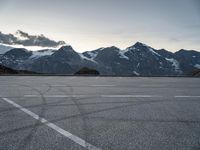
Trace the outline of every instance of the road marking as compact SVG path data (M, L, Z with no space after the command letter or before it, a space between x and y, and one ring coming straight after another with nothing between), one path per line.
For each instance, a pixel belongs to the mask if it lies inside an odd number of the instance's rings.
M67 87L67 85L50 85L53 87Z
M175 96L175 98L200 98L200 96Z
M88 97L93 96L107 98L147 98L158 97L162 97L164 96L152 95L43 95L43 97L50 98L69 98L74 97L74 98L78 97L76 98ZM37 97L35 98L40 97L42 96L39 95L24 95L24 97L28 97L32 98Z
M90 85L88 86L95 87L115 87L117 85Z
M42 118L36 114L25 108L16 103L11 100L7 98L2 98L4 101L10 104L19 109L30 116L37 120L38 120L42 123L46 125L52 129L56 131L64 136L69 139L73 141L83 147L89 150L100 150L100 149L96 147L82 139L65 130L50 122L43 118Z
M101 95L101 97L110 98L148 98L157 97L161 97L163 96L151 95Z
M88 97L93 96L107 98L150 98L163 97L165 96L155 95L43 95L43 97L50 98L72 98L70 97L79 98ZM179 98L200 98L200 96L174 96L172 97ZM41 95L24 95L24 97L36 98L41 97Z
M78 97L78 98L83 97L88 97L88 95L43 95L43 97L50 98L65 98ZM24 97L31 97L32 98L37 97L41 97L41 95L24 95Z

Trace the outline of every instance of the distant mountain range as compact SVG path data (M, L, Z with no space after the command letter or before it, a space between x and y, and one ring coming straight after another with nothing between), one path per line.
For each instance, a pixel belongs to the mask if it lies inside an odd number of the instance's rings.
M112 47L101 48L93 51L88 51L81 53L76 52L71 46L63 46L57 50L53 49L47 49L36 51L30 51L26 49L20 48L14 48L4 45L0 45L0 64L7 67L17 70L26 70L41 73L66 74L73 74L85 67L97 70L99 71L101 75L115 75L148 76L173 76L190 75L191 73L200 69L200 52L193 50L185 50L183 49L173 53L164 49L158 50L151 47L142 43L138 42L133 45L129 47L124 50L122 50L114 46Z

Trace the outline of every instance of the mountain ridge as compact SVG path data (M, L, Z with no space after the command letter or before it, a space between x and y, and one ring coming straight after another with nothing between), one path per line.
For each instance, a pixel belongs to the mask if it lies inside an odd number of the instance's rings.
M92 68L97 70L103 75L117 75L150 76L174 76L187 75L191 72L196 69L200 66L200 52L192 50L190 51L184 50L182 49L174 53L163 49L158 50L141 42L138 42L133 45L122 50L114 46L102 48L97 49L92 51L88 51L81 53L76 52L70 45L63 46L59 49L54 51L48 49L44 51L29 51L25 49L12 49L8 51L0 56L0 64L1 64L14 69L27 70L43 73L66 74L73 74L79 70L84 67ZM24 58L19 56L24 55Z

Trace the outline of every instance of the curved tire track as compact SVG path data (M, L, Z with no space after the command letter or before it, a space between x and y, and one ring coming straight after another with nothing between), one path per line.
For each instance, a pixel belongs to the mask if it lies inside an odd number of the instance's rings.
M82 129L85 142L86 141L88 141L89 134L89 130L91 133L91 129L88 123L89 118L85 115L84 115L86 112L84 108L83 108L81 104L77 99L72 96L73 97L69 97L70 99L75 105L80 115L80 117L83 123L82 125ZM68 87L70 90L70 95L74 95L74 90L72 86L68 85L65 87ZM65 90L58 88L52 87L67 95L69 95L69 93ZM88 147L90 146L85 146Z
M19 144L19 146L15 149L17 149L21 150L26 149L27 146L31 141L38 128L41 123L38 119L33 126L31 130L27 135L27 136L24 137ZM46 111L46 107L45 107L47 103L46 102L46 98L45 100L44 94L50 91L52 87L50 86L52 85L48 85L48 89L42 93L42 92L35 88L32 88L31 86L19 84L17 85L21 86L26 87L31 89L32 90L36 92L41 96L42 102L42 107L40 113L38 114L40 117L44 117Z

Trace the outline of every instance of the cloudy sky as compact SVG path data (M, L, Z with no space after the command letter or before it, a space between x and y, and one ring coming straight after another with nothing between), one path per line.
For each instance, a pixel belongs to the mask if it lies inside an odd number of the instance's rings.
M0 0L0 31L7 33L12 33L19 29L32 34L43 34L55 40L63 40L74 47L78 51L92 50L101 47L111 46L114 45L123 48L133 45L137 41L143 42L156 48L165 48L172 51L178 50L182 48L200 50L200 0Z

